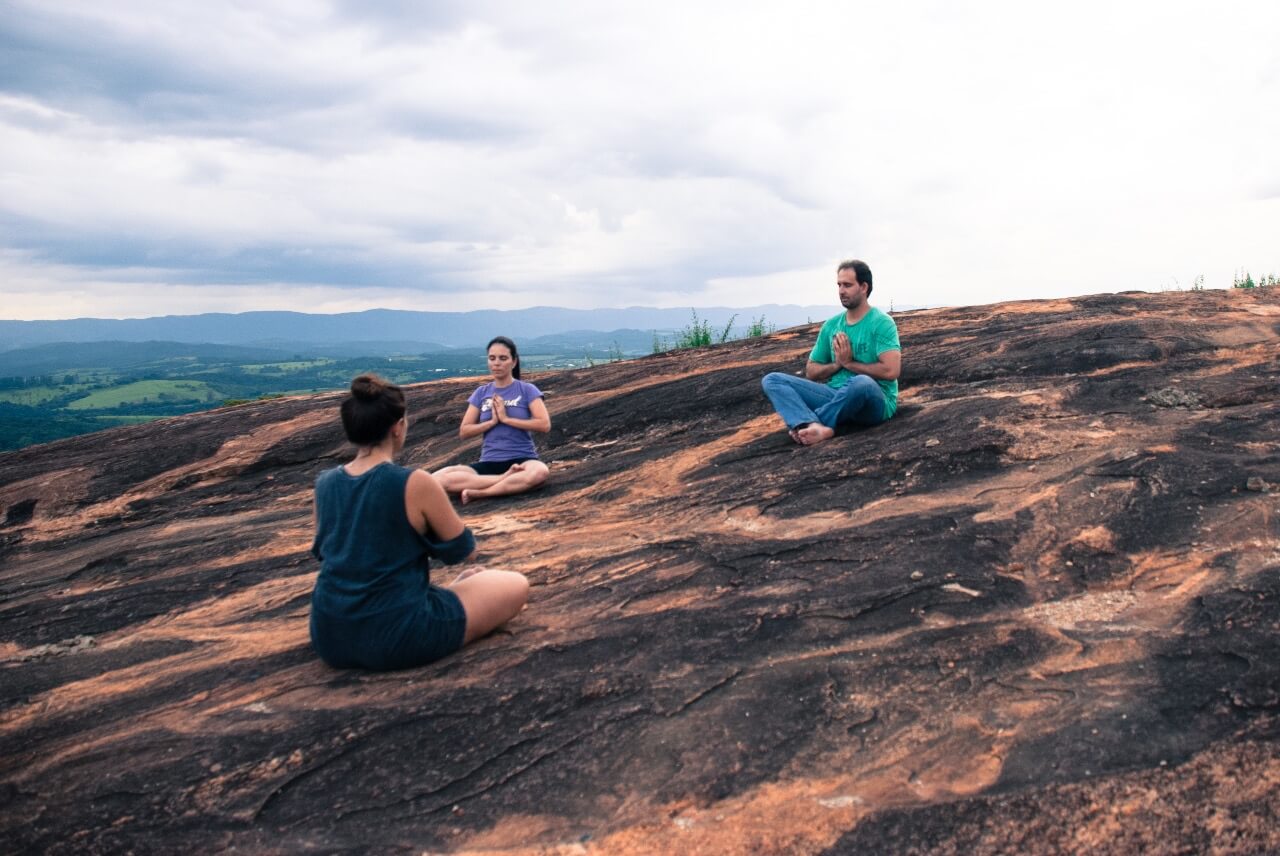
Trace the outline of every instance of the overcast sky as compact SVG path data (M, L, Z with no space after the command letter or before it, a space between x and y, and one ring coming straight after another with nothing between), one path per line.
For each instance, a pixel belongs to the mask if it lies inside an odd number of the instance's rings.
M1229 285L1235 271L1280 272L1280 3L1130 2L637 2L305 2L0 2L0 318L128 317L264 308L332 312L381 307L440 310L558 306L835 304L834 264L851 255L871 263L880 306L965 304L1122 290Z

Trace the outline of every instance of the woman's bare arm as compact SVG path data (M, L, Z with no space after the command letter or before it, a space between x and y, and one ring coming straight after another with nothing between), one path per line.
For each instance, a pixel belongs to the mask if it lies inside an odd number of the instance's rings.
M479 421L480 409L473 404L469 404L464 416L459 431L459 435L464 438L468 438L480 435L492 429L499 422L495 417L483 422Z
M504 409L499 412L499 419L505 424L521 429L547 433L551 427L551 418L543 400L540 396L529 403L531 417L527 419L518 418L508 415Z
M421 533L430 533L438 540L450 540L462 534L466 527L456 512L446 493L437 480L424 470L415 470L411 474L406 487L405 500L407 517L414 529Z

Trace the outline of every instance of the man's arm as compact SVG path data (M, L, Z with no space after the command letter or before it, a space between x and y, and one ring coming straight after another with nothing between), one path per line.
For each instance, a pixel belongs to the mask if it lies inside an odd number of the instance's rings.
M822 382L828 379L841 369L857 374L863 374L878 380L892 381L899 378L901 367L901 350L887 350L877 355L877 361L873 363L863 363L854 361L852 357L852 346L847 336L842 332L836 334L832 339L834 363L822 364L810 360L806 366L806 376L811 380Z
M860 363L851 361L843 366L850 372L867 375L877 380L893 381L899 378L901 367L901 351L887 351L878 355L877 363Z
M832 322L828 321L819 332L817 339L805 366L805 377L811 381L824 382L832 377L841 368L837 363L826 362L833 356L831 345L835 338L827 333Z
M837 363L822 363L816 362L811 359L806 362L805 374L806 378L812 381L819 382L824 382L832 377L842 367Z

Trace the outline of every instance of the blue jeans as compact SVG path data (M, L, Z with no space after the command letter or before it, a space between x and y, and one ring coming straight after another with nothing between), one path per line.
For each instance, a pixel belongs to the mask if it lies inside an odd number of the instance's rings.
M808 423L818 422L833 429L842 424L876 425L885 421L885 396L877 382L865 375L856 375L845 385L837 389L790 374L774 372L765 376L762 381L763 390L789 429Z

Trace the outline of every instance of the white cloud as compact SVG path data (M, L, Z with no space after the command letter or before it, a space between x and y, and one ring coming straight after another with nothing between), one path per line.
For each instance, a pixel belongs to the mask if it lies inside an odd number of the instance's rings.
M111 282L147 282L152 313L294 307L303 288L311 306L435 308L536 305L705 305L776 300L779 287L800 303L831 301L829 265L848 254L865 258L877 273L877 299L901 305L968 303L1191 283L1226 284L1237 267L1280 272L1280 162L1271 154L1280 128L1280 62L1264 48L1280 34L1280 9L1272 4L1087 3L1051 9L1012 3L804 4L516 3L331 5L297 2L179 6L137 1L96 6L42 2L0 12L0 37L14 47L0 95L0 213L9 260L0 292L5 317L120 314L129 302Z

